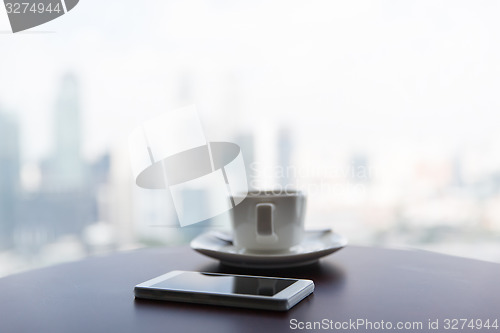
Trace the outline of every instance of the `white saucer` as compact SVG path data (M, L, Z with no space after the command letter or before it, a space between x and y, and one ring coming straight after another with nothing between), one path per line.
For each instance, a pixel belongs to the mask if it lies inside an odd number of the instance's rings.
M328 255L341 249L346 246L347 242L346 238L329 230L321 231L306 231L302 243L285 252L273 253L255 253L236 248L231 241L231 236L224 233L214 231L205 233L195 238L190 244L193 249L202 254L220 260L223 264L240 267L261 268L281 268L307 265L315 262L322 257Z

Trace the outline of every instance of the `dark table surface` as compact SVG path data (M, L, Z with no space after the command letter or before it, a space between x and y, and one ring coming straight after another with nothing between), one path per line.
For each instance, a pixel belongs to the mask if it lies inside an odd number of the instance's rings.
M298 328L316 320L328 328L358 322L357 331L387 331L383 329L375 330L375 326L393 324L392 331L397 332L429 331L436 332L446 331L446 320L478 319L492 323L500 317L500 264L491 263L442 255L420 251L393 250L378 248L350 246L322 260L317 264L300 269L263 271L232 268L219 265L217 261L203 256L186 247L146 249L94 258L0 278L0 332L185 332L277 332L302 331ZM287 312L276 312L134 299L133 289L135 285L172 270L187 270L307 278L312 279L316 286L314 293ZM455 331L500 332L500 328L481 329L463 328L460 320ZM422 329L396 329L399 322L407 325L422 322ZM429 328L429 320L439 325L437 330ZM341 331L356 331L352 326ZM453 321L449 321L449 328L453 328Z

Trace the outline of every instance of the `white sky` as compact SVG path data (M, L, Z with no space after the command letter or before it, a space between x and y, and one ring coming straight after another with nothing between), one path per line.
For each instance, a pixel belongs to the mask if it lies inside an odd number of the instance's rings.
M81 0L77 7L64 16L47 24L19 34L0 33L0 109L17 113L22 124L24 156L28 161L48 154L51 141L52 109L60 77L67 70L74 71L81 79L86 156L95 157L109 147L122 143L136 124L148 117L178 106L178 86L182 75L191 77L195 86L194 99L199 105L210 139L227 139L228 134L240 130L250 130L256 132L286 124L296 130L298 147L312 156L328 150L361 150L375 153L395 149L450 151L469 145L478 145L492 139L498 140L500 73L500 25L498 18L500 4L495 1L253 1L117 1ZM6 13L0 8L0 31L9 31Z

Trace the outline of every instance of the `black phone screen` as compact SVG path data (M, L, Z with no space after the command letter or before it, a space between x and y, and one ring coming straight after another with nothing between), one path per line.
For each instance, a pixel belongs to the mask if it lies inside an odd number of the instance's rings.
M227 275L222 275L213 273L187 272L183 272L178 275L172 277L151 286L150 288L176 290L181 291L232 294L240 294L266 296L273 296L291 285L297 281L292 279L280 279L260 277L237 276Z

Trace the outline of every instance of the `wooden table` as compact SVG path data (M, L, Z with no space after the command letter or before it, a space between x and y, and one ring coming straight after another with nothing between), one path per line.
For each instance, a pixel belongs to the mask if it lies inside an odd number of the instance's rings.
M385 332L389 322L394 332L445 332L448 319L450 331L500 332L500 328L481 329L461 328L462 322L458 323L458 330L453 330L453 319L480 319L491 324L500 319L500 264L491 263L418 251L394 250L366 247L349 246L314 265L300 269L263 271L238 269L220 266L217 261L203 256L186 247L147 249L90 258L80 261L0 278L0 333L83 332L274 332L307 331L299 329L318 322L332 331L352 331ZM287 312L272 312L201 305L139 300L134 300L133 289L134 285L172 270L186 270L308 278L315 282L316 288L314 293ZM435 324L437 319L438 330L429 328L429 321ZM361 319L366 323L353 329L352 323L361 324ZM422 329L407 326L422 323ZM398 329L398 322L408 327Z

